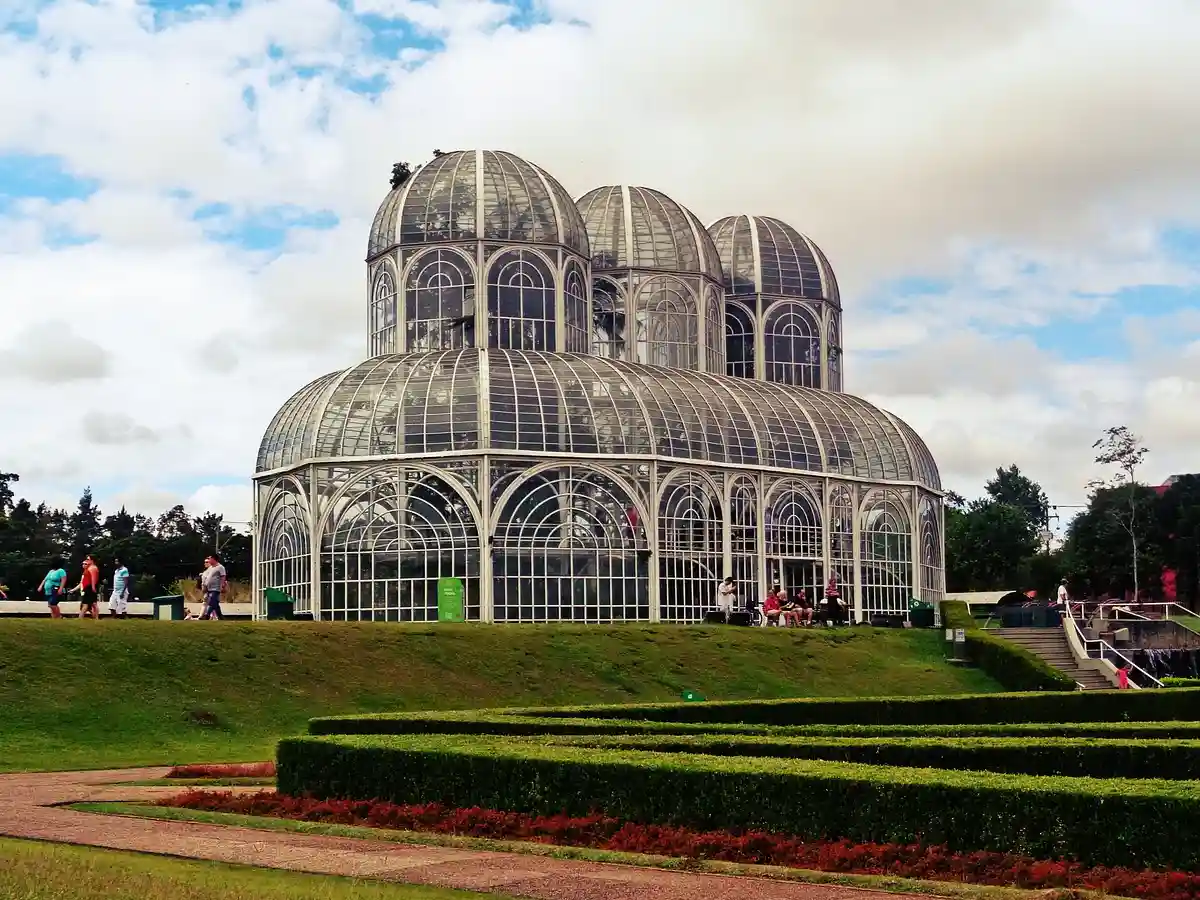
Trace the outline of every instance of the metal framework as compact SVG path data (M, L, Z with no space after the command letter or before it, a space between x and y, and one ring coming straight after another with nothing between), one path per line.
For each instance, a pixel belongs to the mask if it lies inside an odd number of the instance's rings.
M834 575L857 618L906 614L911 598L936 599L944 593L942 495L936 464L916 432L896 417L840 390L840 301L828 262L812 242L778 220L744 216L722 219L706 230L686 208L648 188L603 187L573 203L559 183L533 164L501 152L469 151L441 155L384 198L369 241L370 360L313 381L284 403L262 438L255 477L255 595L265 612L264 589L282 589L316 619L436 620L439 582L461 582L466 619L499 622L699 621L715 605L717 581L732 574L745 598L776 582L817 595Z

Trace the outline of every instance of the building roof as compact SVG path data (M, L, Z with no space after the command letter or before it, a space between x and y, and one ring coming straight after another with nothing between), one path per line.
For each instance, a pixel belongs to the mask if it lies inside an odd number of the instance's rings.
M634 364L595 356L526 351L469 349L429 353L380 356L313 381L288 400L273 419L261 443L256 470L262 473L311 461L489 449L493 450L613 456L656 456L701 462L756 465L882 481L909 481L940 491L937 467L923 440L898 417L850 395L718 375Z
M585 256L590 256L586 230L571 195L556 180L537 165L504 151L470 150L445 153L418 169L403 185L387 194L377 212L369 234L368 260L393 247L477 239L563 245Z
M595 271L634 268L705 274L717 281L722 281L721 262L711 237L698 218L686 208L661 192L645 187L615 185L596 188L576 201L587 229Z
M767 216L736 215L719 219L708 227L720 256L726 290L730 294L751 294L756 293L827 300L840 307L840 295L833 269L822 251L812 240L781 220Z

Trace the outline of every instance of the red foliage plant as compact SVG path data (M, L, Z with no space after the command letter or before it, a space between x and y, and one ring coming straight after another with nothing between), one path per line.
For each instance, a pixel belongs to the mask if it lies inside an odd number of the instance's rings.
M478 808L448 808L438 804L400 805L382 801L323 800L262 792L252 794L194 790L160 801L160 805L218 812L422 832L430 832L595 848L604 850L749 864L764 864L829 872L880 875L1037 889L1070 888L1152 900L1190 900L1200 895L1200 874L1105 867L1086 867L1070 861L1046 861L993 851L954 852L941 845L857 843L844 840L809 840L773 833L700 832L681 827L632 823L597 814L584 817L540 816Z
M271 762L261 762L259 763L225 764L195 764L175 766L167 774L167 778L189 779L210 778L233 778L237 777L254 778L273 778L276 774L275 764Z

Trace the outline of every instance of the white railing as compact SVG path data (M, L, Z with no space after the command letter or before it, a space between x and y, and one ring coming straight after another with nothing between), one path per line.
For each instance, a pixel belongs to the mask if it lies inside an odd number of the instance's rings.
M1200 628L1200 615L1176 602L1132 602L1116 600L1107 600L1098 602L1072 601L1067 604L1067 609L1070 614L1083 620L1091 615L1098 615L1103 618L1126 618L1144 621L1168 621L1176 619L1189 619L1191 624Z
M1153 675L1133 662L1133 660L1123 652L1102 639L1087 637L1076 614L1082 612L1084 603L1068 602L1065 607L1064 627L1073 628L1086 656L1090 658L1106 660L1116 666L1118 659L1122 665L1117 666L1127 668L1131 676L1131 682L1135 680L1131 675L1135 672L1145 683L1140 686L1163 687L1163 683Z

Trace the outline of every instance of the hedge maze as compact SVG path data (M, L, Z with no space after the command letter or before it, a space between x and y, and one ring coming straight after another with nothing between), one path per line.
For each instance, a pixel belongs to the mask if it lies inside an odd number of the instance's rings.
M998 851L1045 859L1072 859L1088 865L1200 870L1200 720L1200 688L1163 691L1066 692L922 698L762 701L373 715L314 719L308 736L281 741L277 761L279 792L328 799L376 799L398 804L433 803L544 815L601 813L630 822L736 832L763 831L806 839L945 846L955 851Z

